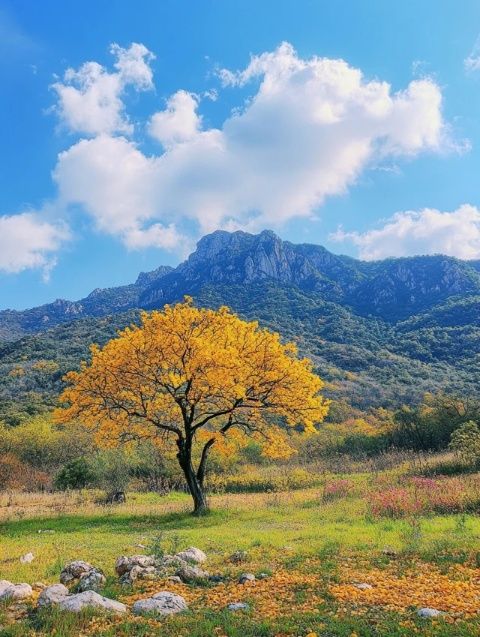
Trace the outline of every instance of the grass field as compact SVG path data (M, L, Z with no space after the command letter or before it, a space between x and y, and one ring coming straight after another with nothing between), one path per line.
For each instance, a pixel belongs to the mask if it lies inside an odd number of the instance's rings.
M34 603L6 606L0 612L0 637L47 635L70 637L86 635L115 636L253 636L335 635L348 637L382 635L480 635L480 518L473 514L411 516L397 519L371 516L364 494L369 487L369 477L362 474L348 477L355 486L351 493L327 501L321 488L278 493L217 495L211 498L212 513L202 518L191 517L189 496L178 494L162 497L152 494L131 494L127 503L110 508L94 503L95 494L11 494L0 497L0 578L16 582L58 582L59 571L68 560L83 559L101 567L109 577L105 594L130 604L135 600L166 588L183 595L189 604L190 612L160 621L151 619L100 617L89 614L74 618L54 611L34 612ZM161 582L144 582L132 590L119 587L114 577L114 563L117 556L148 552L148 546L160 533L166 552L196 545L208 554L208 571L227 575L226 583L215 586L191 586ZM237 583L238 574L244 571L269 574L269 578L244 586ZM439 619L420 619L415 612L422 607L433 607L446 613ZM229 562L228 555L240 549L248 551L248 561L238 566ZM250 610L233 613L225 609L228 602L247 601ZM30 550L36 557L31 564L21 564L19 558ZM372 589L361 591L354 585L359 582L371 583Z

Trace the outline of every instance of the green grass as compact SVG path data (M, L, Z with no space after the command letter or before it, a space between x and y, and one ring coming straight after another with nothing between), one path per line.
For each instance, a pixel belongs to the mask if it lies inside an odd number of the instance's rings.
M324 503L319 490L310 489L284 494L258 494L214 496L211 500L213 511L205 517L196 518L187 513L190 503L187 496L176 494L166 497L136 494L125 504L110 509L86 502L82 505L50 510L47 501L41 503L41 517L35 517L38 509L16 508L14 518L0 523L0 577L16 582L55 582L64 563L74 559L84 559L103 569L109 577L108 594L116 598L120 592L113 578L115 559L120 555L146 552L138 544L149 545L160 532L167 541L197 546L208 552L210 571L236 574L237 570L273 571L280 566L298 570L306 569L310 555L319 558L318 576L323 588L336 581L339 555L351 555L369 567L386 567L391 559L381 553L384 547L392 547L399 551L398 573L408 568L413 554L445 568L465 562L475 551L480 535L480 519L474 515L422 517L412 536L412 525L406 520L373 519L368 516L365 503L359 495ZM349 637L354 633L361 637L384 635L393 637L411 635L413 631L398 624L406 618L374 608L363 616L355 616L351 607L344 612L328 594L318 613L297 615L293 607L290 616L277 619L260 619L248 613L213 612L205 607L160 623L142 624L129 618L112 626L97 627L94 634L103 637L121 637L125 636L200 637L219 635L231 637L272 637L276 635L304 635L313 631L319 635ZM4 609L0 609L0 637L21 637L28 635L52 635L59 637L77 637L89 622L89 615L74 618L51 611L40 613L32 611L18 623L7 625ZM413 611L407 615L422 636L469 637L480 634L480 622L472 621L450 625L442 620L434 622L417 619ZM237 549L246 549L251 557L248 565L234 567L226 562L226 557ZM29 551L33 552L36 559L30 564L20 564L19 557ZM305 598L305 593L300 587L296 593L299 603ZM38 533L47 529L54 533Z

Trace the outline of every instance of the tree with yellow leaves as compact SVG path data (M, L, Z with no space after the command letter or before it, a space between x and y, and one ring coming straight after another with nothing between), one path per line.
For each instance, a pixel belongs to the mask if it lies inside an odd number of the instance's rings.
M166 307L160 312L143 313L141 325L127 328L103 347L93 346L91 364L84 363L80 371L67 373L68 386L60 397L63 407L57 411L58 421L67 422L79 419L94 430L100 440L117 443L150 438L166 447L174 441L178 460L194 502L194 513L200 514L207 510L204 482L208 453L213 446L228 448L227 438L236 444L243 438L252 437L261 443L267 456L284 458L294 451L287 446L286 427L301 427L306 431L313 431L315 423L321 421L327 413L329 403L318 394L323 383L312 371L311 361L297 358L295 344L281 344L279 335L260 328L256 322L245 322L224 307L217 311L196 308L188 298L182 303Z

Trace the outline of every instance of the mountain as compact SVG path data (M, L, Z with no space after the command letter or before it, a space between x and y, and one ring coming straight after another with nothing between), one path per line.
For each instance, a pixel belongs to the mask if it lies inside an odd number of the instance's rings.
M25 335L45 330L60 324L84 317L99 317L139 307L141 295L149 286L172 270L170 266L161 266L155 270L147 273L140 273L135 283L118 287L102 289L98 288L93 291L85 298L75 302L59 299L51 303L23 311L8 310L0 311L0 340L7 341L15 340Z
M95 292L78 302L60 301L22 312L0 311L0 338L6 341L0 348L0 418L32 413L52 405L61 386L63 374L88 356L90 342L105 343L118 329L138 320L140 308L153 309L190 295L202 306L216 307L226 304L247 319L257 319L262 324L278 331L287 339L296 341L301 352L311 357L320 373L328 382L327 392L362 408L374 405L395 406L404 402L415 403L428 391L446 391L450 393L477 394L480 381L480 261L470 262L440 255L367 262L332 254L323 247L309 244L296 245L282 240L269 230L256 235L241 232L217 231L201 239L195 252L175 269L162 267L151 273L142 273L134 284Z

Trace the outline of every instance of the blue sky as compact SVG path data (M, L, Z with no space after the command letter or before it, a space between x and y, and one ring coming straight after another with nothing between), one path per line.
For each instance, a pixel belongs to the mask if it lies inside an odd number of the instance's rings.
M480 44L480 4L474 0L434 2L259 0L89 1L71 3L49 0L0 0L1 151L0 188L0 307L25 308L59 298L79 299L93 289L134 281L139 271L182 260L202 234L218 228L258 231L269 226L285 239L320 243L332 250L368 259L441 252L464 258L480 258Z

